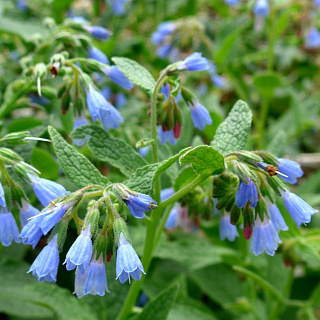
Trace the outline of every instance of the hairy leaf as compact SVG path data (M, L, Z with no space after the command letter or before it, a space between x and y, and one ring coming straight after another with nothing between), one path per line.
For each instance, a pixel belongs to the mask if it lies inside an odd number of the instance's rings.
M78 186L80 188L84 187L90 184L99 184L103 186L107 185L109 181L106 177L103 177L100 173L88 159L83 155L78 152L72 145L68 144L58 132L57 130L49 126L49 133L53 141L54 147L60 163L68 179Z
M87 136L91 136L88 142L88 146L94 154L99 160L104 161L115 167L119 168L125 175L130 176L137 169L146 165L147 164L146 160L129 145L124 141L118 138L112 136L101 128L96 125L85 125L73 132L72 137L76 139L83 139Z
M179 160L181 164L186 163L191 163L194 170L199 174L206 174L204 173L213 174L218 174L222 173L225 168L224 158L217 150L210 146L201 145L190 150L181 156Z
M250 133L251 127L252 117L252 113L246 102L239 100L233 107L228 116L225 120L218 128L213 141L212 140L211 145L223 154L244 149L248 139Z
M145 68L135 61L127 58L115 57L113 57L112 60L117 66L123 74L135 84L151 92L153 89L155 85L155 81L151 74Z

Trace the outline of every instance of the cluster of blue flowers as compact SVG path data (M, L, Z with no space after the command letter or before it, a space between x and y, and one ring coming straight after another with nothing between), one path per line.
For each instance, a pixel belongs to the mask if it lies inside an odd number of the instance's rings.
M252 207L248 210L256 211L251 220L244 220L243 232L246 239L251 239L251 250L256 256L265 251L268 255L274 255L279 243L281 243L279 236L279 230L287 231L288 228L278 208L270 195L271 191L268 192L264 199L258 190L256 182L248 177L246 181L240 179L239 186L235 196L235 204L240 209ZM299 197L285 188L282 188L280 192L285 207L298 227L305 223L309 223L312 215L319 212ZM303 172L299 164L290 160L279 158L277 161L278 167L271 166L273 173L279 173L279 176L287 183L295 184L298 178L303 177ZM222 240L227 239L233 242L238 235L238 231L231 218L229 213L222 213L220 224L220 236ZM263 162L253 164L269 173L269 166ZM266 208L263 208L262 202L266 203Z

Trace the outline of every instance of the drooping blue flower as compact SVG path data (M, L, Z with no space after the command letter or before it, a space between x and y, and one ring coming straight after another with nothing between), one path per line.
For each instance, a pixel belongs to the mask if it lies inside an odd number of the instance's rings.
M109 64L110 63L108 58L107 57L102 51L95 47L89 47L88 50L88 57L95 60L105 64Z
M243 208L250 200L250 206L254 208L257 204L258 200L258 193L257 189L255 185L249 177L249 179L248 184L247 184L241 180L240 183L239 188L236 194L235 200L238 207L239 208Z
M221 76L217 74L213 76L212 75L211 80L212 82L215 87L220 88L224 87L226 82L224 78Z
M226 1L224 2L230 6L234 6L240 2L242 0L224 0Z
M164 22L158 25L157 30L152 34L152 42L157 46L162 44L166 37L170 35L175 31L176 27L175 23L173 22Z
M268 0L257 0L254 7L253 12L255 16L260 17L264 17L268 16L269 12L269 5Z
M173 207L173 208L170 212L165 225L165 229L173 229L177 227L178 223L178 207Z
M63 264L66 264L66 269L69 271L77 267L77 270L82 273L85 273L86 269L87 269L92 257L92 251L91 230L90 224L86 229L81 231L81 233L73 244L70 248L66 256L66 258Z
M127 98L125 94L121 92L120 92L116 94L115 102L115 106L119 109L123 107L127 102Z
M76 117L74 122L73 131L77 129L79 127L83 125L89 124L88 123L88 122L84 116L76 116ZM72 139L73 144L78 145L76 146L80 147L89 140L89 138L91 137L87 136L83 139Z
M212 119L208 110L202 105L198 102L197 101L193 101L193 105L189 104L192 117L193 123L195 127L201 130L204 130L206 126L207 125L211 125L212 123Z
M278 208L275 204L270 203L268 206L269 211L271 220L277 232L281 231L279 230L287 231L288 229L288 227L285 222Z
M298 178L302 177L304 173L303 172L300 165L296 162L291 160L280 158L278 158L279 163L278 167L278 171L286 175L287 177L280 175L279 176L285 181L292 184L296 184L297 182L297 178Z
M121 72L117 66L110 66L102 69L102 70L112 81L120 86L125 89L129 91L133 88L133 83Z
M158 135L160 140L160 144L162 145L166 143L168 141L171 145L175 145L176 143L176 138L175 138L173 130L165 131L164 132L161 125L159 128Z
M208 61L206 58L202 57L202 53L196 52L195 52L179 63L178 67L176 68L179 70L185 70L185 69L189 71L203 71L208 69L209 68Z
M23 199L22 200L22 206L19 211L20 221L21 226L22 228L28 223L28 219L41 213L40 212L40 211Z
M16 243L20 243L21 241L17 224L11 212L8 211L4 206L1 210L0 215L0 241L2 245L7 247L11 245L12 241L15 241Z
M41 203L44 207L48 206L50 202L59 197L61 197L69 193L66 190L63 186L57 183L43 178L39 178L38 176L31 174L28 173L28 176L31 181L31 184L33 188L34 192Z
M123 199L128 207L128 208L133 216L139 219L143 219L145 216L145 212L147 212L155 208L157 204L149 195L147 195L140 193L132 194L128 192L127 193L127 197Z
M57 242L58 238L57 233L50 242L44 247L31 266L28 273L32 272L33 277L37 277L40 282L46 281L49 282L56 282L56 278L59 264L59 251Z
M174 194L174 190L171 186L170 188L168 188L161 190L161 195L160 193L161 200L162 202L167 199Z
M6 207L6 203L4 191L3 187L0 181L0 206L2 207Z
M32 245L33 249L35 248L43 234L42 230L41 230L40 226L44 218L43 214L38 216L28 221L28 222L23 228L20 235L23 244L28 245Z
M79 24L86 24L88 23L88 19L87 21L84 17L80 16L75 16L70 19L74 20L72 21Z
M311 27L308 31L308 32L305 39L305 48L308 49L316 49L320 48L320 34L318 30L314 27Z
M112 93L110 87L106 86L104 86L101 90L101 94L102 94L106 101L110 101L112 96Z
M160 59L164 59L168 58L169 55L172 49L172 48L171 44L164 44L160 46L159 46L156 51L158 57L162 58Z
M86 273L81 273L78 267L76 271L75 282L75 293L79 299L80 298L85 295L89 294L94 295L105 296L105 291L109 292L107 282L107 275L105 266L102 255L100 255L99 259L93 258L85 272Z
M223 240L227 239L231 242L232 242L236 239L235 238L239 236L239 234L236 226L231 224L230 219L230 215L228 214L224 214L224 215L220 217L220 223L219 227L220 235L220 239Z
M125 283L129 278L130 283L130 277L136 280L141 280L141 272L145 274L143 266L138 256L132 246L127 240L125 236L121 232L118 245L116 263L116 279L119 279L120 283Z
M269 255L273 256L274 255L279 243L282 243L278 235L278 231L275 228L271 220L265 217L263 223L258 216L255 223L253 230L253 234L251 240L251 250L255 255L259 255L264 251Z
M111 32L105 28L100 26L83 26L83 28L87 30L91 35L97 38L102 40L107 41L111 35Z
M87 95L87 105L91 116L94 122L95 122L99 119L104 126L105 130L109 130L111 128L115 129L119 127L120 122L123 122L123 119L118 110L107 101L104 98L101 93L94 89L90 83L89 90L86 91Z
M28 8L27 4L25 0L17 0L16 3L17 7L20 11L25 12L29 9Z
M75 204L75 201L71 201L64 204L61 203L56 205L56 207L47 209L42 213L44 217L39 226L44 236L45 235L59 222L59 221L64 215L67 210Z
M112 12L114 15L120 16L125 14L125 10L126 6L129 1L130 0L108 0L108 2L111 6Z
M309 223L311 220L311 216L314 214L319 212L319 211L313 208L307 203L299 197L293 193L292 193L288 190L285 191L287 192L282 192L282 198L284 202L286 208L290 214L292 218L299 228L303 223Z

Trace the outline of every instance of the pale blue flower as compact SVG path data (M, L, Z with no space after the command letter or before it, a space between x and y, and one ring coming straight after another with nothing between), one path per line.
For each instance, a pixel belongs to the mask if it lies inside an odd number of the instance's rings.
M135 218L142 219L145 217L145 212L147 212L155 208L157 204L149 195L144 194L140 193L136 193L137 195L127 192L127 198L123 198L128 207L131 213Z
M163 131L162 126L159 127L158 135L160 140L160 144L162 145L166 143L168 141L171 145L175 145L176 143L176 138L175 138L173 130Z
M242 1L240 0L225 0L225 3L229 5L230 6L234 6L240 2Z
M5 207L6 207L6 203L4 191L3 187L0 181L0 206Z
M23 199L22 200L22 206L19 211L20 219L20 223L22 228L28 223L28 219L41 213L40 212L40 211Z
M275 204L270 203L268 206L269 211L271 220L277 232L281 231L279 230L287 231L288 229L288 227L285 222L278 208Z
M297 178L298 178L302 177L304 173L303 172L300 165L296 162L291 160L280 158L278 158L279 163L278 166L278 171L282 173L288 177L286 177L279 175L284 181L285 181L292 184L296 184L297 182Z
M92 257L92 251L91 230L90 224L86 229L81 231L81 233L73 244L70 248L66 256L65 262L62 264L66 264L66 269L69 271L77 267L77 270L82 273L85 273L86 269L87 269Z
M311 27L308 31L305 41L305 48L308 49L316 49L320 48L320 34L318 30L314 27Z
M165 225L165 229L169 230L170 229L174 229L178 224L178 207L174 207L170 212Z
M59 250L57 242L58 238L57 233L52 240L48 243L46 247L44 247L31 266L28 272L29 274L31 271L33 276L37 277L40 282L46 281L49 282L56 282L56 278L59 264Z
M176 68L179 70L183 70L185 69L189 71L201 71L208 70L209 66L208 61L206 58L202 57L202 53L196 52L195 52L179 63L178 67Z
M107 57L102 51L95 47L91 47L89 48L88 49L88 57L95 60L105 64L109 64L110 63L108 58Z
M88 122L84 116L76 116L74 123L73 130L73 131L77 129L79 127L83 125L87 125L88 123ZM72 139L73 144L78 145L76 146L80 147L89 140L89 138L91 137L87 136L83 139Z
M159 45L164 41L166 37L170 35L175 31L176 27L175 23L173 22L164 22L158 25L157 30L152 34L152 40L154 44L158 46Z
M160 193L161 199L162 202L170 197L174 194L174 190L171 186L170 188L168 188L161 190L161 195Z
M266 17L269 13L269 5L268 0L257 0L253 10L254 15L260 17Z
M219 232L220 230L220 239L223 240L227 239L232 242L236 239L235 238L239 236L239 234L236 226L231 224L230 219L230 215L228 214L226 214L220 217L220 219Z
M121 72L117 66L109 66L102 69L102 70L112 81L120 86L125 89L129 91L133 88L133 83Z
M102 255L100 255L99 259L93 258L85 272L86 273L81 273L78 267L76 271L75 282L75 293L79 299L80 298L85 295L89 294L94 295L105 296L105 291L109 292L107 282L107 275L105 266Z
M43 233L39 225L41 225L42 222L45 216L41 215L29 220L28 222L23 228L20 235L23 244L28 245L32 245L33 249L35 248L35 247L38 243L40 239L43 235Z
M239 188L236 194L235 201L238 208L243 208L250 200L250 206L254 208L257 204L258 200L258 193L257 189L255 185L249 177L248 182L248 184L247 184L241 180L240 183Z
M11 212L9 212L7 208L3 207L1 210L0 215L0 241L2 245L7 247L11 245L12 241L15 241L16 243L20 243L21 241L17 224Z
M130 283L130 277L136 280L141 280L141 273L145 273L141 262L138 256L132 246L127 240L125 236L121 232L117 251L116 268L116 279L119 279L120 283L125 283L129 278Z
M199 129L202 130L204 130L206 126L207 125L211 125L212 123L212 119L208 110L202 105L198 102L197 101L193 101L193 105L189 104L190 109L194 126Z
M299 197L293 193L289 192L291 191L286 190L286 192L282 192L282 198L284 202L286 208L290 214L292 218L299 228L303 223L309 223L311 220L311 216L314 214L319 212L319 211L313 208L307 203Z
M97 38L102 40L107 41L111 35L111 32L105 28L100 26L83 26L83 28L87 30L91 35Z

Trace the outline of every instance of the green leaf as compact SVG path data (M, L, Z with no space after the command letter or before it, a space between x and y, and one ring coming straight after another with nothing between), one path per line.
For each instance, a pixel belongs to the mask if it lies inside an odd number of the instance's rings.
M22 118L20 117L11 122L8 128L8 133L10 133L20 131L28 131L32 128L40 126L42 123L42 121L36 118L32 117L24 117Z
M53 141L54 147L60 163L68 179L78 186L80 188L84 187L90 184L99 184L105 187L109 182L107 178L102 176L98 170L94 166L85 156L81 154L71 145L66 142L54 127L49 126L49 133Z
M246 102L239 100L233 107L228 116L225 120L218 128L214 139L211 143L212 146L217 149L220 153L225 154L235 151L238 151L244 149L248 139L250 133L252 118L252 113Z
M192 166L196 173L201 174L219 174L223 172L225 168L224 158L217 150L210 146L201 145L190 150L180 157L179 160L180 164L187 163L192 163Z
M32 155L31 161L31 165L33 166L41 172L41 177L46 178L44 179L55 180L59 175L59 166L58 164L53 157L49 152L43 149L37 148L35 148Z
M0 294L0 311L15 316L32 319L49 317L59 320L84 320L89 319L95 320L97 319L88 305L85 304L72 295L70 291L63 289L52 283L40 283L30 275L25 274L28 269L29 265L20 262L15 264L9 263L5 263L0 266L0 271L1 275L0 284L1 289Z
M195 172L191 166L187 166L180 171L174 183L174 190L178 190L182 188L184 186L188 184L196 178L197 176L196 172Z
M151 92L152 92L153 89L155 85L155 81L151 74L145 68L135 61L127 58L115 57L114 56L111 60L115 63L122 73L135 84Z
M283 155L284 151L284 150L283 146L286 144L287 140L287 135L285 131L283 130L281 130L277 132L268 145L267 150L268 151L278 157L280 157Z
M42 23L39 21L32 21L31 19L27 21L26 20L22 21L5 17L1 17L0 22L0 31L19 36L20 37L25 41L29 42L33 40L34 33L35 34L40 34L41 36L45 36L49 34L48 33L47 29L43 27Z
M179 287L176 283L169 287L153 300L147 304L143 311L134 319L137 320L166 320L168 316L170 310L177 296L178 291Z
M273 72L265 72L267 73L259 74L254 76L253 83L258 89L261 95L267 99L269 99L273 97L273 93L275 89L281 85L281 79L279 75Z
M83 139L87 136L91 136L88 142L88 146L90 149L99 160L104 161L115 167L120 169L125 175L130 176L137 169L146 165L147 164L146 160L129 145L124 141L118 138L112 136L101 128L95 125L86 125L76 130L72 133L72 137L76 139Z
M136 170L130 179L124 182L128 187L135 191L151 195L152 193L153 183L156 178L178 160L181 155L188 151L191 148L187 148L180 151L180 153L170 158L159 163L151 164L140 168Z
M178 262L184 267L188 270L195 270L203 268L207 266L212 265L218 264L222 262L222 256L226 255L231 256L235 256L238 254L234 250L227 248L215 245L206 239L195 236L188 235L175 241L167 241L160 243L155 252L153 256L165 259L170 259Z

